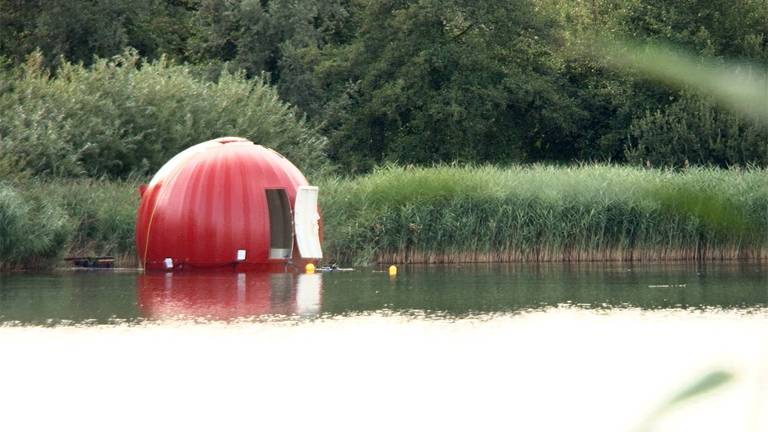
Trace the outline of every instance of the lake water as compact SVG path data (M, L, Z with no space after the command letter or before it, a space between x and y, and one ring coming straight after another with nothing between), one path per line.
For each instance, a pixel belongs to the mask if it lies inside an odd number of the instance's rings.
M655 265L585 264L551 265L509 265L402 267L395 279L373 269L310 275L280 274L146 274L130 271L63 271L46 274L0 275L0 430L288 430L333 428L337 430L632 430L676 392L710 371L723 370L736 375L733 382L668 412L654 424L657 430L768 430L768 266L759 264Z

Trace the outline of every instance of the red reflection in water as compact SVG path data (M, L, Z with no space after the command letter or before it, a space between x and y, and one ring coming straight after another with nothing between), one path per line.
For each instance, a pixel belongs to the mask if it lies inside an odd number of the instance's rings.
M322 274L261 273L148 273L139 276L138 289L139 305L143 315L148 318L158 319L180 317L199 317L224 320L236 318L264 315L292 315L311 316L319 314L322 294Z

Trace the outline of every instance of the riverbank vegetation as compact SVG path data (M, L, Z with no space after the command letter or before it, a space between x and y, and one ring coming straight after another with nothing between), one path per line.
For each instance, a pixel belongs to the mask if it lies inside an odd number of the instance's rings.
M13 158L13 169L41 178L99 177L121 178L152 173L174 155L190 145L211 138L231 135L235 132L283 153L303 169L320 173L328 164L324 154L325 139L306 123L289 104L281 101L273 88L260 79L249 80L240 75L223 72L214 83L196 77L190 67L170 64L163 59L143 63L135 52L130 50L109 60L99 60L89 68L63 60L53 76L44 68L42 53L32 53L23 65L6 72L5 90L0 95L0 159ZM11 163L0 164L7 169Z
M134 227L136 210L138 205L138 182L134 180L118 181L81 179L61 181L34 180L20 183L0 183L0 270L27 268L43 268L57 266L65 256L115 256L121 265L136 266L136 258L134 242Z
M562 167L535 165L503 168L491 166L441 166L429 168L389 166L367 175L346 178L331 176L314 180L321 189L326 261L340 264L497 262L520 261L632 261L768 259L768 172L761 169L690 168L686 170L657 170L601 165ZM0 216L4 220L0 256L5 266L51 264L51 259L65 255L115 255L121 265L135 266L134 221L138 202L137 181L86 180L34 181L19 186L0 186Z
M323 181L323 209L326 225L326 248L329 254L342 262L411 262L415 263L462 262L634 260L704 260L768 258L768 178L765 170L728 170L697 168L683 171L642 169L601 165L585 165L576 167L522 166L500 168L491 166L418 168L388 167L358 178Z
M768 130L763 97L768 67L768 11L763 0L688 0L679 3L660 0L515 0L507 3L488 0L141 0L127 3L110 0L0 0L0 265L7 267L46 265L62 255L115 255L133 266L133 217L138 198L136 188L177 151L218 136L242 136L282 152L321 187L326 227L326 254L340 263L765 258ZM659 46L674 46L688 53L667 55Z

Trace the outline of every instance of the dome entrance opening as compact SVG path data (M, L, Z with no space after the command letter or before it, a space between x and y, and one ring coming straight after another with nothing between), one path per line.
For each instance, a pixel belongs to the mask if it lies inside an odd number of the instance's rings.
M293 237L291 208L287 193L285 189L279 188L277 189L265 189L269 214L270 232L270 248L269 259L290 259L293 247Z

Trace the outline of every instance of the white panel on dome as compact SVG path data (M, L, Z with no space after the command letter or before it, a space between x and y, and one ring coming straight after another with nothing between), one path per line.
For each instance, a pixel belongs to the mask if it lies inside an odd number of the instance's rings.
M297 189L294 210L294 223L296 240L301 258L318 259L322 258L322 252L319 234L319 221L320 217L317 208L317 204L319 189L313 186L301 186Z

